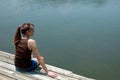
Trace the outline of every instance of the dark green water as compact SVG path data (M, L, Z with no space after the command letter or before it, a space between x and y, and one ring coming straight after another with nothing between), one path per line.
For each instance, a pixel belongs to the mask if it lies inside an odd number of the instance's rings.
M120 80L120 0L6 0L0 0L0 50L6 51L9 52L14 53L13 38L15 31L17 26L25 22L30 22L34 24L35 24L35 33L33 38L37 41L38 47L42 56L44 56L46 60L46 63L73 71L75 73L85 76L97 79L98 80Z

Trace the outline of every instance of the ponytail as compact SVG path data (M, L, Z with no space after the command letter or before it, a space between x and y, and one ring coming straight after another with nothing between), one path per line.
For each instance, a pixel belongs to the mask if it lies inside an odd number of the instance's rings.
M21 38L21 27L18 27L15 34L14 39L14 45L17 45L19 42Z

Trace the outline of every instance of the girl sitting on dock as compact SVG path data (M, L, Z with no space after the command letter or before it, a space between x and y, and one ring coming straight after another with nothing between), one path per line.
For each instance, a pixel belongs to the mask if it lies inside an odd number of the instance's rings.
M34 25L30 23L24 23L23 25L17 28L14 38L14 43L16 52L14 61L16 69L24 71L31 71L37 68L38 65L39 67L39 63L40 64L47 74L49 76L54 78L57 77L57 74L53 72L48 70L45 64L44 59L42 56L40 56L39 52L36 45L36 41L34 39L30 39L31 35L32 37L34 33ZM33 51L34 55L35 53L36 59L36 61L34 58L33 60L31 56Z

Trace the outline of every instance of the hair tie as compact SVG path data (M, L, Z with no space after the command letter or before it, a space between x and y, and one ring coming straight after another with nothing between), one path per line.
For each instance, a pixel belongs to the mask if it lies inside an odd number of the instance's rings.
M30 25L30 28L33 29L34 29L34 27L31 23Z

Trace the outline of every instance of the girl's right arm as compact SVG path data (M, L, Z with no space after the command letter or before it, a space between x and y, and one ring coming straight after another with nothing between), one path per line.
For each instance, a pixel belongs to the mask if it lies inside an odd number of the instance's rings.
M53 77L57 77L57 74L53 72L49 71L48 70L46 66L43 58L42 59L37 48L36 41L32 39L31 38L28 42L28 46L34 53L39 63L45 71L47 74L49 76L55 78Z

